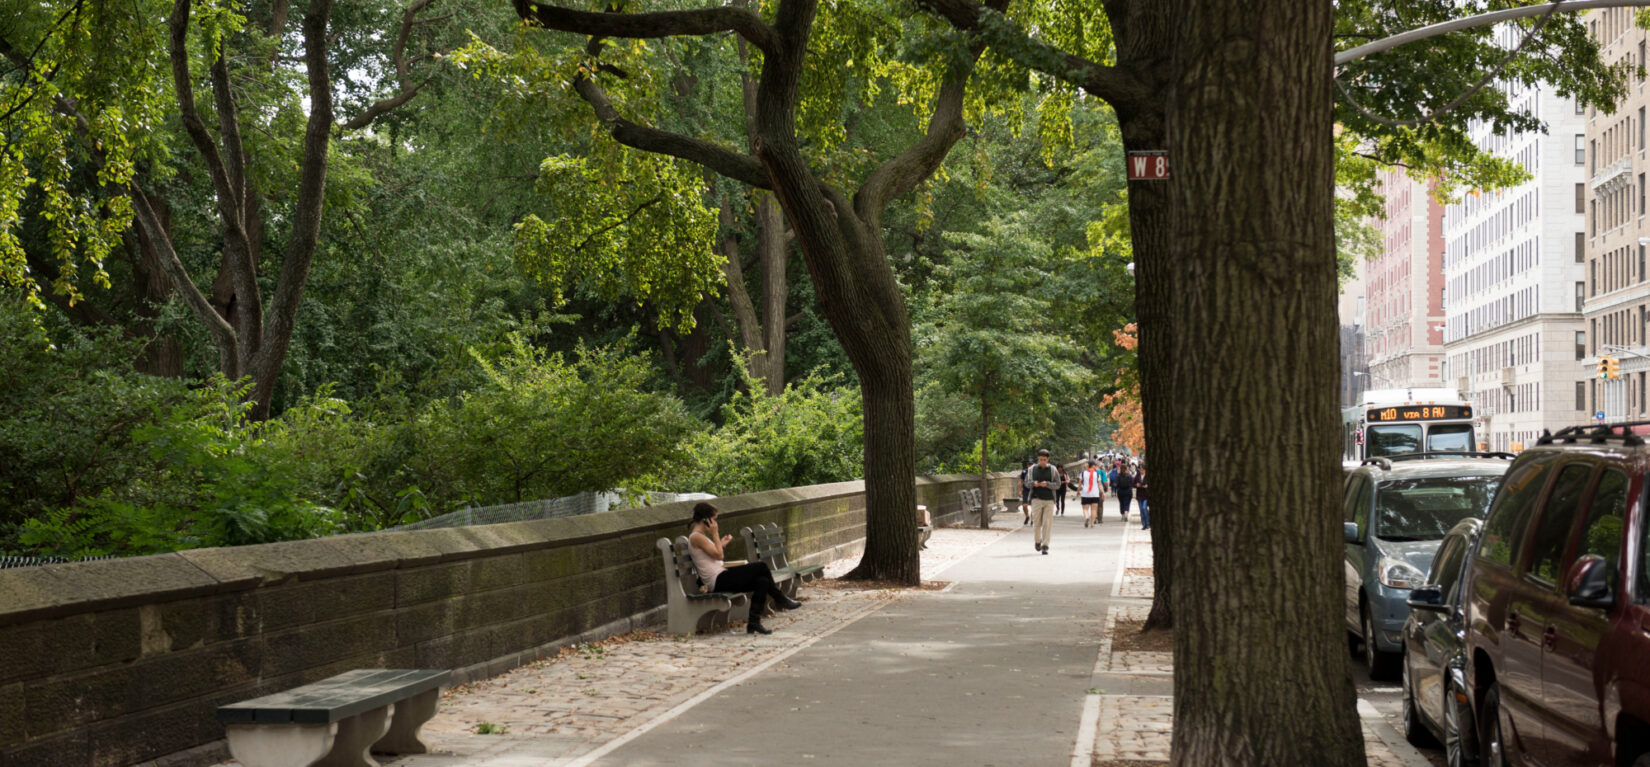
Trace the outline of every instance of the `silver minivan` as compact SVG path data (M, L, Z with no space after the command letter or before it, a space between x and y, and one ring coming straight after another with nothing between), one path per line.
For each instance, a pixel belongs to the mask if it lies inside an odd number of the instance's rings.
M1345 616L1351 650L1360 651L1373 679L1391 678L1397 670L1402 648L1402 629L1407 616L1409 591L1429 582L1427 573L1441 540L1452 527L1466 518L1483 518L1509 464L1510 454L1418 454L1369 459L1347 476L1343 499L1345 554Z

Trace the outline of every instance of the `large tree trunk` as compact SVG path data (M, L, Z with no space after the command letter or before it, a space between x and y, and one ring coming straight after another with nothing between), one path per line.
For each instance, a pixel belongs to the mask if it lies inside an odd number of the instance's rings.
M1182 357L1176 353L1173 328L1174 306L1179 294L1169 240L1173 215L1166 181L1137 181L1127 184L1132 251L1136 269L1137 354L1140 373L1143 427L1151 449L1147 451L1151 475L1157 479L1151 492L1152 548L1154 567L1154 598L1145 629L1170 628L1174 622L1172 594L1175 526L1183 495L1179 479L1184 474L1176 451L1167 449L1177 434L1171 424L1177 401L1175 386L1183 379L1173 368ZM1114 24L1119 61L1152 92L1161 93L1166 83L1172 37L1171 12L1137 3L1129 5L1122 23ZM1121 106L1117 110L1125 151L1165 150L1168 139L1162 100L1151 99Z
M1174 182L1168 186L1176 214L1170 249L1177 268L1172 289L1181 293L1172 322L1182 335L1172 430L1153 443L1153 458L1164 448L1177 454L1176 520L1173 599L1176 614L1173 765L1364 765L1365 759L1339 619L1341 586L1337 501L1335 261L1332 220L1331 4L1293 0L1179 0L1168 121Z
M762 325L764 354L762 358L761 375L771 396L783 393L786 384L785 363L786 356L788 280L787 270L789 255L784 234L783 217L778 205L771 194L753 192L757 227L757 246L759 262L762 269Z

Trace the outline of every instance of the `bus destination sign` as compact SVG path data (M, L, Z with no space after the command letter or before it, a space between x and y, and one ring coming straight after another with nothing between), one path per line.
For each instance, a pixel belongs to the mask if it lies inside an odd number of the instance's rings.
M1389 422L1469 419L1473 417L1472 407L1468 405L1402 405L1404 406L1374 407L1368 409L1366 420L1371 423Z

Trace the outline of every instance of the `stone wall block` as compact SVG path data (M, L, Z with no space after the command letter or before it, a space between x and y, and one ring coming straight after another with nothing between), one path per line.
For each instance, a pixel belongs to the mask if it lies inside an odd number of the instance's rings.
M92 666L93 646L92 627L93 615L84 614L64 618L48 619L8 626L0 626L0 684L43 677L69 670L83 669Z
M524 556L520 554L505 554L503 555L479 558L472 562L472 591L484 591L507 588L518 585L525 579L526 566Z
M471 563L466 561L441 564L396 571L396 586L395 605L406 606L432 601L444 600L467 593L471 587Z
M464 599L458 617L458 626L460 630L476 629L499 624L520 618L522 608L517 598L518 592L510 587L485 592L474 593Z
M26 729L31 739L80 728L91 723L126 713L142 706L143 702L133 698L136 667L122 666L106 670L58 676L29 685L25 691Z
M20 682L7 685L0 686L0 701L4 701L4 705L0 705L0 753L23 742L26 735L25 706L25 686Z
M393 648L395 629L394 621L386 614L370 614L355 618L301 627L266 636L261 675L268 677L298 672L346 657Z
M463 598L456 597L434 602L428 602L396 610L395 617L397 646L411 648L422 642L438 637L453 634L457 629L457 615Z
M318 622L348 617L366 612L392 610L396 603L396 575L389 570L327 580L323 582L309 585L308 591L316 596L313 620Z
M539 549L524 553L523 560L525 567L524 580L528 582L538 582L549 581L569 576L577 572L577 554L575 547L564 546Z

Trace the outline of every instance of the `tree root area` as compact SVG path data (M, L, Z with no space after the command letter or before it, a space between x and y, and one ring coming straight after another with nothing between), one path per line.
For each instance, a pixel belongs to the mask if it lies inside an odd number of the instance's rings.
M1118 621L1114 627L1112 639L1113 652L1173 652L1173 634L1171 629L1162 629L1144 630L1144 621Z
M891 580L859 579L850 579L846 577L835 579L824 579L814 582L809 586L832 590L855 591L884 590L908 590L937 591L948 587L951 582L945 581L921 581L920 585L913 585Z

